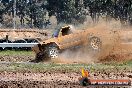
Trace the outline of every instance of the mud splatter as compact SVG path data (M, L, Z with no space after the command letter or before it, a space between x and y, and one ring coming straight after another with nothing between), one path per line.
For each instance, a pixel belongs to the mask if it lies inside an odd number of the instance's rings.
M132 55L129 54L132 52L132 43L131 45L132 36L129 35L132 35L132 31L131 30L132 28L125 28L121 26L120 22L116 21L111 21L108 23L104 22L106 21L101 21L95 26L88 26L84 25L83 27L82 24L79 28L79 26L73 27L75 26L71 25L71 28L73 32L78 32L82 31L79 29L84 29L93 30L90 32L95 32L95 34L97 30L102 31L102 35L101 33L99 36L102 40L103 43L102 48L99 52L95 52L91 51L85 49L87 48L82 48L77 50L77 49L74 50L70 49L66 50L62 53L60 54L60 58L52 61L58 62L69 63L91 63L96 62L103 61L103 58L106 61L121 61L125 59L128 60L132 59ZM108 31L106 32L105 30L109 30L109 33ZM112 56L113 58L113 59L111 58Z

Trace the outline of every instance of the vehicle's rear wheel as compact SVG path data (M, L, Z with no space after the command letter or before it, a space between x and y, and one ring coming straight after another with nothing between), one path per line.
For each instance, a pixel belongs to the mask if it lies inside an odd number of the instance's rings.
M90 37L89 44L89 45L92 50L99 51L101 49L102 43L100 38L96 37L92 37L91 39Z

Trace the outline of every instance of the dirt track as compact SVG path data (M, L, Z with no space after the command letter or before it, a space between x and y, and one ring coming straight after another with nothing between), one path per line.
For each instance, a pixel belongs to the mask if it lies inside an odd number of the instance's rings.
M76 72L71 73L59 72L51 72L35 73L30 73L32 72L24 73L7 72L1 72L0 75L0 88L7 88L7 85L10 88L37 88L35 87L40 88L84 88L81 86L80 85L78 81L79 76L80 78L80 73L74 73ZM120 78L124 79L128 79L132 80L132 71L126 71L126 73L124 69L124 72L118 72L117 74L115 70L115 72L105 71L101 72L103 71L98 71L94 73L91 73L91 78L102 79L113 79L117 78L120 79ZM129 88L127 87L104 87L107 88ZM103 88L101 87L87 87L90 88Z
M47 39L47 37L49 34L50 33L46 30L31 29L15 29L17 30L9 29L0 29L0 39L6 38L6 35L8 35L9 40L23 39L26 38L36 38Z
M18 55L13 55L11 56L7 55L4 55L0 56L0 61L13 62L26 62L34 60L35 56L31 55L20 55L22 56Z

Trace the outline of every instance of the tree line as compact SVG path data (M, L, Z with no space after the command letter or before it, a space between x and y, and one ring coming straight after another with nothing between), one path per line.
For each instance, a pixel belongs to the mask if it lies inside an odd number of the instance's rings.
M83 24L86 20L86 16L90 16L91 17L93 22L97 23L99 21L99 17L105 16L106 21L108 21L112 18L121 22L121 24L127 24L132 25L132 0L0 0L0 21L1 27L9 27L9 28L13 27L14 17L15 19L15 24L20 23L20 27L39 28L44 28L48 25L52 25L50 22L49 18L52 16L55 16L57 20L57 24L61 23L59 22L74 24Z

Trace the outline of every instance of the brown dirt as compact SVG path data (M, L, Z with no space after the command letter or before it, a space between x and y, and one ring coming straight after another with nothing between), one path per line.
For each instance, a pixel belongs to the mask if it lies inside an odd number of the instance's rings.
M34 60L35 56L36 55L20 55L22 56L18 55L10 55L12 56L7 55L4 55L0 56L0 61L13 62L25 62Z
M79 83L78 78L81 76L80 73L74 73L76 72L70 73L72 72L68 73L67 73L63 71L64 72L50 72L36 73L28 72L24 73L12 72L0 72L0 88L8 88L6 87L13 88L19 88L17 87L22 88L83 88ZM132 80L132 71L129 71L124 69L123 71L119 71L119 69L115 70L111 70L111 71L109 70L97 71L93 73L90 74L90 75L92 79L128 79ZM125 88L123 87L104 87L107 88ZM87 87L90 88L103 88L101 87ZM129 87L124 87L127 88Z
M108 62L114 61L121 62L132 60L132 53L122 53L118 54L112 54L107 56L102 59L100 59L101 62L105 62L103 61Z
M32 29L14 29L16 30L12 29L0 29L0 39L2 39L6 37L7 34L9 36L9 40L14 40L28 38L36 38L47 39L50 32L46 30Z

